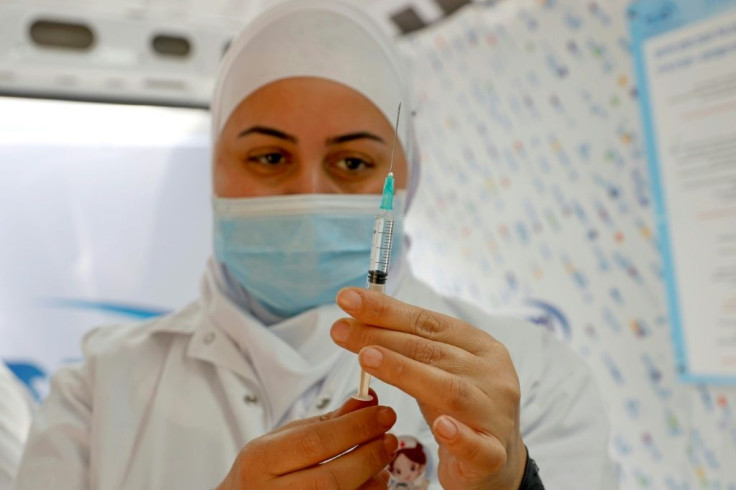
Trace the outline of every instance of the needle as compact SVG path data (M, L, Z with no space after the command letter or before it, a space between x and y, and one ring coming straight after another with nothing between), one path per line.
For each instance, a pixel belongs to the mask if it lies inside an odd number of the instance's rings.
M392 173L396 143L398 128L401 109L401 102L399 102L396 120L395 129L392 147L390 166L390 170L389 173Z

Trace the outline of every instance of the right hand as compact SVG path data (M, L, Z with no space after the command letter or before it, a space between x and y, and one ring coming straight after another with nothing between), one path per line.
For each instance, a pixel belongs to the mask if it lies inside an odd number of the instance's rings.
M398 446L397 437L386 433L396 422L396 414L391 408L377 405L377 396L373 393L373 402L361 402L351 399L336 411L320 416L293 422L249 442L242 448L224 481L219 485L218 490L239 490L244 489L283 490L344 490L351 489L370 490L386 488L389 476L386 467L390 462Z

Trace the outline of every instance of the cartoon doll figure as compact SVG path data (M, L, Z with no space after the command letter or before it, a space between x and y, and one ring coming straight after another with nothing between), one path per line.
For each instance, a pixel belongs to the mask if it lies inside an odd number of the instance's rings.
M416 438L409 436L401 436L399 439L399 446L395 458L388 467L391 474L391 479L389 485L389 490L426 490L429 484L425 476L425 471L427 464L427 456L422 445Z

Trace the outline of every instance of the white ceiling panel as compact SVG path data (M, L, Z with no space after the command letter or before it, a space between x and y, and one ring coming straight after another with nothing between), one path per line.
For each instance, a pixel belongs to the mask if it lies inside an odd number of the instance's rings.
M0 95L11 95L193 106L207 106L218 63L229 41L258 11L275 4L281 0L0 0ZM380 22L391 36L398 36L439 21L470 0L354 0ZM41 20L78 25L80 30L88 32L93 41L86 50L43 46L31 34L31 27ZM160 35L173 36L168 45L187 53L184 57L163 56L154 51L152 40ZM69 40L73 33L47 29L44 39Z

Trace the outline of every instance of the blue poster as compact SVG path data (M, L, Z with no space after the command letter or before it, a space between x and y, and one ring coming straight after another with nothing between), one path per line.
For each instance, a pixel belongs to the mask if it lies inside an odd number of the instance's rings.
M658 228L666 280L670 322L681 380L695 383L736 384L736 0L642 0L631 5L628 11L650 172L656 204Z

